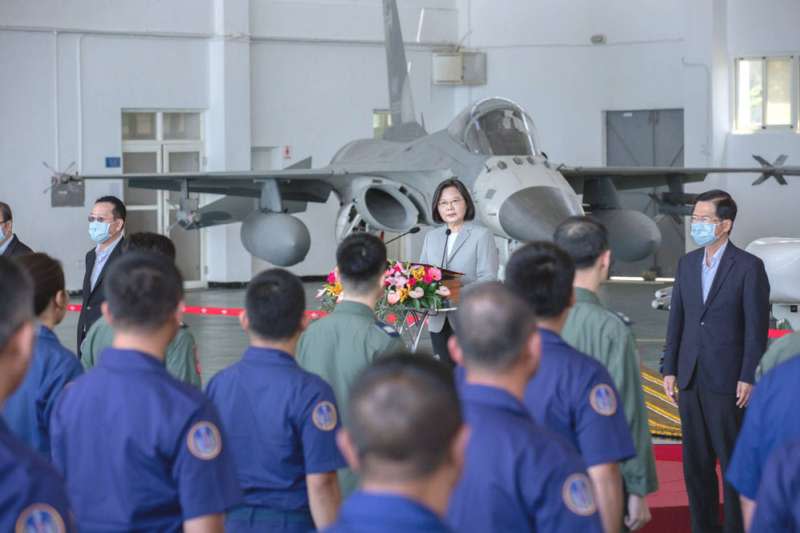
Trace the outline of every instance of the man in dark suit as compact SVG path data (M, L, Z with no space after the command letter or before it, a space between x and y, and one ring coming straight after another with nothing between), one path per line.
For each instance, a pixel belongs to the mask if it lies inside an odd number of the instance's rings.
M736 247L728 240L738 211L736 203L728 193L717 189L699 195L692 216L692 239L701 248L683 256L679 262L669 318L664 363L664 390L671 399L678 403L682 426L684 474L692 519L692 530L696 532L720 531L718 507L718 481L715 468L718 459L722 470L726 471L752 390L757 365L766 348L769 318L769 284L763 263L760 259ZM738 494L727 481L724 485L724 531L742 531L742 519Z
M0 201L0 256L9 257L33 253L31 249L19 240L17 236L13 233L13 215L10 206L6 203Z
M94 322L101 317L101 305L105 298L103 287L103 279L108 267L122 252L123 231L125 227L126 213L126 208L121 200L113 196L103 196L96 201L88 218L89 222L89 237L96 243L96 247L86 254L86 269L83 283L82 298L82 307L78 321L77 334L77 345L79 353L81 344L87 332Z

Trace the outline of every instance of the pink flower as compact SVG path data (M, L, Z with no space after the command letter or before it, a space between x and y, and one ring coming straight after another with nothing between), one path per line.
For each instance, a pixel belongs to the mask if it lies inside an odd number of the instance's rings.
M400 298L399 294L393 291L392 291L388 293L387 297L387 301L389 305L395 305L399 302Z
M423 278L423 282L426 284L430 284L434 281L433 277L429 271L427 272L426 272Z
M408 286L410 287L414 287L417 283L417 282L416 278L412 277L410 279L409 277Z
M400 288L405 287L408 282L408 278L401 276L395 276L394 281L394 283L395 287Z
M436 294L440 296L445 297L450 296L451 292L449 288L443 285L436 290Z
M409 292L409 296L412 298L417 299L422 298L424 295L424 291L421 287L417 287L415 288Z
M433 281L440 281L442 278L442 274L441 270L435 267L430 267L427 273L425 274L430 274L431 277Z
M327 279L327 283L330 284L335 284L337 280L335 271L332 271L328 274Z

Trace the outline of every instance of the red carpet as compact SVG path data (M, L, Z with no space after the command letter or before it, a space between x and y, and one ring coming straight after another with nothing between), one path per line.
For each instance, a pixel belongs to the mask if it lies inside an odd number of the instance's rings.
M690 533L690 516L687 496L684 483L682 460L682 446L678 444L664 444L654 446L659 484L659 490L647 498L652 516L651 522L640 531L647 533ZM720 498L722 495L722 489L720 485ZM718 477L722 478L718 468Z

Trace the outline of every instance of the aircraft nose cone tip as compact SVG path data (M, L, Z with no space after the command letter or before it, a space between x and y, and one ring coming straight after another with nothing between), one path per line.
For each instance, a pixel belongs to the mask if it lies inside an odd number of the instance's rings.
M501 206L499 213L499 220L502 227L510 237L518 241L527 242L541 240L552 240L555 229L564 220L570 216L580 214L568 201L560 189L553 187L544 187L540 186L526 188L516 192L507 198Z

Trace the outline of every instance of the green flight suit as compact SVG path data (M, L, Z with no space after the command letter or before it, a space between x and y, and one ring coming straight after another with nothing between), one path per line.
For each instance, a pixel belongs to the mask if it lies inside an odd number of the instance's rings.
M342 418L343 425L347 425L349 391L355 379L360 372L382 354L405 349L402 339L395 329L378 320L370 307L360 303L344 301L337 305L331 314L312 323L300 338L296 357L301 367L320 376L332 386ZM340 469L338 478L345 498L357 488L358 480L354 473L348 469Z
M800 355L800 331L775 339L770 345L768 349L763 356L757 369L756 377L759 379L774 367L796 355Z
M201 387L201 377L198 370L195 339L186 326L182 326L168 347L165 358L165 365L168 372L179 380L199 388ZM87 333L80 347L82 365L87 370L97 365L99 361L101 352L106 348L111 347L114 333L113 328L106 322L104 317L94 323Z
M641 381L640 366L634 334L620 317L604 307L594 293L586 289L575 288L576 302L562 331L564 340L578 350L599 360L606 366L622 398L625 415L631 430L637 456L621 464L625 493L643 496L656 491L658 487L655 461Z

